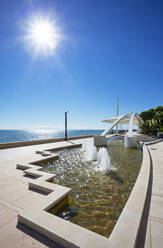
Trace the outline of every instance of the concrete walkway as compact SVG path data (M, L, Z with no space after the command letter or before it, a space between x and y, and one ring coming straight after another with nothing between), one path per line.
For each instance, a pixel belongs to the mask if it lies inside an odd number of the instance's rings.
M28 182L35 180L24 176L24 171L16 169L16 163L27 163L42 158L41 154L36 154L35 151L40 150L49 149L66 145L71 143L64 141L60 142L38 145L30 146L0 150L0 248L15 247L13 248L20 247L32 247L30 248L37 247L48 247L59 248L62 247L49 240L43 236L24 226L20 224L17 224L17 217L19 211L26 208L34 203L41 201L46 196L39 192L28 189ZM75 144L84 142L82 140L76 140L70 142Z
M149 150L151 154L152 162L152 172L153 176L151 194L151 199L148 218L147 227L147 231L145 245L146 248L159 248L163 247L163 141L152 145L148 145Z

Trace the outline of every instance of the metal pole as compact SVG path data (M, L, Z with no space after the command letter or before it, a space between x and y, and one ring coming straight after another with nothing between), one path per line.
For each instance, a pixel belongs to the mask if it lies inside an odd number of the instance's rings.
M119 116L119 98L117 98L117 120ZM116 130L116 134L118 134L118 125L117 123Z
M67 136L68 138L67 131L67 113L70 111L66 111L68 112L65 112L65 141L67 141Z

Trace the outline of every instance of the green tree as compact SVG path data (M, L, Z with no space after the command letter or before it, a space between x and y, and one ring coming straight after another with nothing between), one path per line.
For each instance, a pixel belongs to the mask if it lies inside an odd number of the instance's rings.
M163 130L163 106L158 106L158 107L154 109L150 109L142 112L141 114L140 112L140 117L142 118L143 122L141 125L141 129L143 133L150 135L156 135L157 133L158 132Z
M155 112L163 112L163 106L159 106L155 108Z
M142 121L151 120L154 116L155 114L155 110L153 109L149 109L149 110L141 112L140 117L144 120Z

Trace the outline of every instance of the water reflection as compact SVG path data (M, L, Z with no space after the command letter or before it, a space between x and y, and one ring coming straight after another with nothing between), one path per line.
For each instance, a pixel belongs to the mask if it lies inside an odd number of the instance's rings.
M123 138L113 138L108 143L108 150L110 157L111 166L115 167L117 171L109 171L109 173L103 174L93 168L95 167L94 162L88 162L83 159L83 153L78 149L73 149L61 151L59 160L44 166L43 170L51 172L55 174L54 182L66 186L71 187L72 191L69 195L69 204L64 208L59 211L58 216L105 236L109 237L124 206L128 198L133 187L140 169L142 158L142 151L139 149L130 149L123 146ZM54 213L53 208L49 212Z

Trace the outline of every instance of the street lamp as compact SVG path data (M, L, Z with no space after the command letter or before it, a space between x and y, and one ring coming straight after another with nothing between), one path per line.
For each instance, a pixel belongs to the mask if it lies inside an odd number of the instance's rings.
M68 138L67 131L67 114L70 112L68 111L64 113L65 115L65 141L67 141L67 136Z

